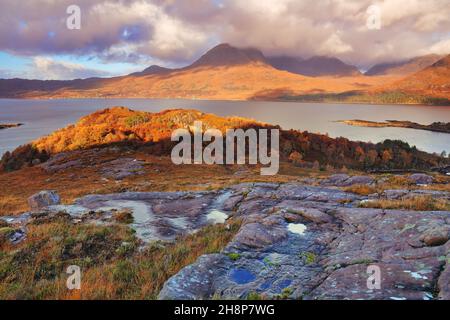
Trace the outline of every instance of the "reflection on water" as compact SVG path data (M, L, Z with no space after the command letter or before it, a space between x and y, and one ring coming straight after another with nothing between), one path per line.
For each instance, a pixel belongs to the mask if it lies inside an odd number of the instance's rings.
M0 130L0 154L77 121L81 117L100 109L119 105L129 107L133 109L154 112L171 108L184 108L195 109L223 116L237 115L279 125L285 129L297 129L328 134L332 137L342 136L354 140L378 142L388 139L400 139L424 151L433 152L450 151L450 140L448 134L403 128L373 128L355 127L333 122L339 120L358 119L374 121L395 120L407 120L425 124L429 124L436 121L450 122L450 107L434 106L376 105L315 104L305 103L234 101L157 100L153 99L94 99L42 100L20 100L0 99L0 123L10 123L21 122L26 124L22 127Z

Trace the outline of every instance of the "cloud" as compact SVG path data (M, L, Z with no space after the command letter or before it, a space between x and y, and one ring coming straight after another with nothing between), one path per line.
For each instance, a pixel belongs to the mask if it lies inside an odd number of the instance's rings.
M26 73L29 78L47 80L51 79L54 80L63 80L94 77L99 77L110 76L111 74L100 70L87 68L80 64L72 63L64 61L51 59L53 58L39 56L34 58L29 68Z
M445 44L450 40L450 7L447 0L287 0L106 0L99 1L83 0L76 1L81 8L82 18L81 30L67 30L66 25L66 7L73 4L73 0L39 0L15 1L0 0L2 9L0 13L0 50L20 55L37 55L70 54L76 56L93 56L107 61L132 62L160 61L166 65L181 65L192 61L210 47L221 42L227 42L240 47L257 47L269 55L292 55L306 57L314 55L332 55L362 67L377 63L404 59L426 52L434 51L442 53L449 47ZM375 4L380 8L381 30L372 30L367 27L367 8Z

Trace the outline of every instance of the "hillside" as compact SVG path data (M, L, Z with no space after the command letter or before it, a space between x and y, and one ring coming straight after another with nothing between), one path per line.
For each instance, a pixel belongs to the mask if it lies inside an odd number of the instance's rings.
M207 114L194 110L169 110L156 113L141 112L122 107L117 107L99 111L82 118L76 123L37 140L28 145L20 147L11 153L6 152L0 163L0 169L9 170L17 169L24 165L45 162L50 155L63 152L115 145L135 148L150 147L152 153L169 155L174 143L170 141L171 133L178 128L190 128L196 120L203 122L204 129L213 128L218 129L224 132L229 128L274 128L274 126L239 117L221 117L211 114ZM316 161L319 166L345 167L359 169L400 169L404 168L429 169L439 164L444 159L417 150L400 141L393 141L387 140L383 143L376 144L350 141L344 138L333 139L325 135L315 134L292 130L282 130L280 136L280 151L282 159L294 161L300 166L311 167Z
M444 98L446 99L450 99L450 55L447 56L439 60L430 66L418 72L392 84L387 89L385 85L382 90L391 91L400 91L412 94L418 94Z
M315 77L322 76L336 76L340 77L349 76L356 76L361 75L360 71L354 66L349 65L336 58L321 56L315 56L305 60L300 58L281 56L283 57L273 57L268 59L269 63L274 67L280 70L284 70L290 72L307 76Z
M388 63L378 64L370 68L365 74L369 76L384 75L397 75L404 76L409 75L422 70L430 66L439 60L444 56L433 54L428 55L417 57L408 60L392 63Z

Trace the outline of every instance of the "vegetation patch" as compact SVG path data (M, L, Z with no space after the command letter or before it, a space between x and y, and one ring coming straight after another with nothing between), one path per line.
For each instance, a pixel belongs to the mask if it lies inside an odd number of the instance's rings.
M165 281L185 266L194 262L200 255L220 252L240 228L240 220L230 221L229 227L222 225L215 225L206 227L195 234L184 237L171 244L157 243L150 244L142 250L138 250L140 244L132 229L124 225L99 226L82 224L78 225L62 222L47 223L27 226L27 239L18 245L4 244L0 255L0 299L155 299ZM65 269L70 265L78 265L81 269L81 290L69 291L66 287L67 274Z
M376 200L364 202L359 204L359 207L368 208L395 209L413 210L420 211L450 211L450 206L449 202L443 199L435 199L430 196L417 196L415 197L404 198L397 200L390 200L386 199Z

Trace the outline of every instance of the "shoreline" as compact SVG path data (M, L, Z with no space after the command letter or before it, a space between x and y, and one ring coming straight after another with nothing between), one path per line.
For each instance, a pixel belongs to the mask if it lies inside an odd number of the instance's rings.
M438 122L434 122L428 125L420 124L415 122L407 121L391 120L387 120L383 122L356 119L352 120L339 120L334 122L345 124L351 126L379 128L393 127L400 128L406 128L420 130L424 130L434 132L445 133L450 134L450 123Z
M6 123L4 124L0 123L0 130L3 129L13 128L22 126L25 124L21 123Z

